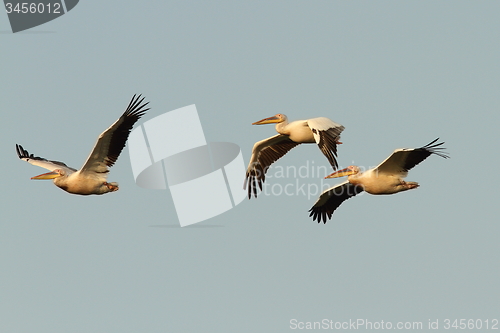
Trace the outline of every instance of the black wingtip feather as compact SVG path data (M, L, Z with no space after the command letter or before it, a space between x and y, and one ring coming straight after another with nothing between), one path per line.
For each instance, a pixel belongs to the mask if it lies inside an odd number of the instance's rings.
M444 143L445 142L436 143L439 139L439 137L434 140L428 144L420 148L425 150L431 153L431 154L435 154L439 156L444 158L448 158L450 157L448 153L443 151L446 148L442 147L441 147Z
M22 147L18 144L16 144L16 152L19 158L21 159L22 157Z
M151 108L143 109L143 108L147 106L149 102L142 104L145 98L140 93L138 96L134 95L131 100L125 112L124 113L125 116L130 117L137 117L138 119L144 115L146 111L147 111Z
M337 155L337 142L343 129L343 126L340 130L336 129L331 129L327 131L319 131L320 135L320 141L318 145L320 149L328 160L334 170L337 170L338 164L336 159Z
M312 217L313 222L317 220L318 224L322 222L325 224L331 219L335 211L342 203L350 198L355 196L360 193L364 191L363 187L359 185L354 185L347 183L343 185L338 185L322 193L318 199L317 203L308 211L310 212L309 217ZM327 200L320 205L317 204L321 198L325 198L325 195L328 195Z
M32 154L28 154L30 153L21 146L22 145L16 144L16 150L17 154L20 159L25 158L31 158L35 159L36 157Z
M116 161L121 153L122 149L123 149L134 124L151 108L144 108L150 103L148 102L142 104L145 98L141 94L137 95L135 94L132 98L126 110L122 116L123 122L117 129L113 134L111 139L112 143L106 159L106 165L109 167L113 166Z

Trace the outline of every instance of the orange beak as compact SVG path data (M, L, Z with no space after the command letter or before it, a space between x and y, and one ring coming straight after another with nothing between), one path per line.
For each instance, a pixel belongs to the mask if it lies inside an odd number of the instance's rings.
M30 179L43 180L53 179L61 176L59 173L55 172L49 172L36 176L35 176Z
M256 122L252 123L252 125L259 125L273 123L277 123L281 122L281 119L275 116L271 116L273 117L265 118Z
M350 167L346 168L341 170L339 170L325 177L325 179L332 178L337 178L345 176L348 176L354 174L354 172Z

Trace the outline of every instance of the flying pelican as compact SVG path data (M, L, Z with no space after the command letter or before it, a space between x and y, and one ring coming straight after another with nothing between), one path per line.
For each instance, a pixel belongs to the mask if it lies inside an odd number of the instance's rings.
M317 143L320 149L326 157L335 171L338 166L336 159L337 153L337 144L341 144L340 140L340 133L344 130L344 126L334 122L328 118L322 117L305 120L300 120L289 123L285 114L277 114L274 116L263 119L252 124L257 125L276 123L276 130L279 134L258 142L253 146L252 155L247 170L244 188L248 187L248 197L251 198L252 192L257 198L257 184L262 191L262 185L265 180L265 175L270 165L283 156L290 150L301 143Z
M336 178L344 176L349 176L346 181L324 191L310 210L310 216L319 223L323 221L326 225L327 219L331 219L333 213L344 201L364 191L371 194L376 195L392 194L416 188L420 185L415 182L406 182L402 179L407 176L409 170L413 168L432 154L435 154L444 158L448 158L447 153L440 151L445 148L439 147L445 142L435 143L439 137L425 146L413 149L397 149L385 160L375 168L363 172L356 166L351 166L333 173L324 178Z
M110 167L114 165L124 147L130 132L134 124L148 109L143 109L149 103L141 104L145 98L140 99L141 95L138 96L134 95L127 108L120 118L100 135L90 155L80 170L69 167L64 163L56 161L50 161L44 158L38 157L28 153L21 145L16 145L16 150L19 158L32 164L50 170L50 172L33 177L30 179L53 179L54 184L60 188L72 194L87 195L95 194L98 195L119 190L118 184L114 182L110 183L107 182L107 177Z

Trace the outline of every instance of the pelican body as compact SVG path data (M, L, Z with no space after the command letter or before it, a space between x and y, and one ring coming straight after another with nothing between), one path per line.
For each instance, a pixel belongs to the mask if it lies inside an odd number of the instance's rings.
M397 149L385 160L375 168L362 172L359 167L352 165L346 168L333 173L324 178L335 178L347 176L347 181L339 184L323 192L309 212L311 217L319 223L322 221L325 223L331 218L334 211L346 200L364 191L374 195L386 195L398 193L419 187L418 182L410 182L402 180L407 176L408 171L431 155L435 154L441 157L445 158L449 157L446 152L440 151L445 148L439 147L445 142L436 143L437 139L420 148L410 149Z
M361 172L359 167L355 166L350 166L347 168L339 171L324 178L336 178L344 176L347 176L348 182L353 185L357 185L362 186L364 191L370 194L377 195L388 195L416 188L419 186L416 182L405 182L402 175L395 173L380 172L376 169L371 169L365 172Z
M20 145L16 145L16 150L19 158L32 164L50 170L50 172L33 177L30 179L45 180L52 179L55 185L68 193L82 195L98 195L118 191L118 183L114 182L108 183L107 178L109 167L113 166L125 145L131 130L136 121L140 119L148 109L143 109L148 103L142 104L144 99L134 95L126 110L119 119L100 135L90 155L81 169L79 170L69 167L64 162L51 161L44 158L35 156L31 154Z
M257 198L257 185L262 191L262 185L265 180L265 175L270 165L283 156L291 149L302 143L317 143L320 149L326 157L334 170L339 166L336 160L337 152L337 144L341 144L340 140L340 133L344 130L344 126L334 122L328 118L322 117L305 120L300 120L289 123L286 115L282 114L277 114L274 116L263 119L252 124L253 125L259 125L275 123L276 130L279 134L258 142L254 145L251 158L247 169L244 187L248 189L248 197L251 198L252 192Z

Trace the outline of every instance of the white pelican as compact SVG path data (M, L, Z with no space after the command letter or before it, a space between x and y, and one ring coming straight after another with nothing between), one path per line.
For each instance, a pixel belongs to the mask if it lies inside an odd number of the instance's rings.
M339 184L323 192L314 205L309 211L311 217L319 223L323 220L324 223L331 218L334 211L346 200L364 191L371 194L376 195L392 194L416 188L420 185L415 182L406 182L402 179L407 176L408 171L424 160L432 154L435 154L444 158L448 158L447 153L440 151L445 148L439 147L445 142L435 143L439 138L420 148L410 149L397 149L388 158L375 168L363 172L356 166L351 166L333 173L324 178L336 178L344 176L348 176L347 181Z
M119 119L100 135L90 155L80 170L69 167L64 163L56 161L50 161L44 158L38 157L28 153L22 146L16 144L16 148L19 158L32 164L50 170L50 172L33 177L30 179L53 179L54 184L60 188L72 194L87 195L94 194L98 195L119 190L118 184L114 182L110 183L107 182L107 177L110 167L114 165L124 147L130 132L134 124L148 109L143 108L149 103L141 104L144 98L140 99L141 95L137 96L134 95L126 110Z
M270 165L283 156L290 150L301 143L317 143L319 147L335 171L338 166L336 159L337 153L337 145L342 143L338 141L341 133L345 127L327 118L322 117L305 120L300 120L289 123L285 114L277 114L274 116L263 119L252 124L257 125L276 123L276 130L279 134L258 142L253 146L252 155L247 170L244 188L248 187L248 197L251 198L252 192L257 198L257 184L262 191L262 184L265 179L265 174Z

